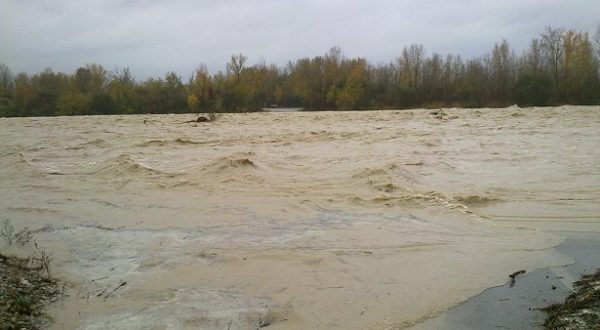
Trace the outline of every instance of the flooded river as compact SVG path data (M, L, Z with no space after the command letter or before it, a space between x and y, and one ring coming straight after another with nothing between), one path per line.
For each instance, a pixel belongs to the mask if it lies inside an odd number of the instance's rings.
M9 218L18 229L34 229L36 242L53 253L53 274L67 281L66 297L50 307L55 329L259 329L392 329L406 327L433 316L495 285L505 283L514 271L570 263L570 258L547 249L562 243L561 231L600 232L600 107L561 107L553 108L460 109L392 111L225 114L212 123L188 123L195 115L145 115L33 118L0 118L0 216Z

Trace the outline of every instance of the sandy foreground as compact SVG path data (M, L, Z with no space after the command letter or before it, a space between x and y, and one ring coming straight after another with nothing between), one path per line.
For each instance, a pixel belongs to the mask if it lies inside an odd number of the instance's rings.
M10 218L18 229L28 227L36 232L36 241L54 254L54 274L68 282L67 297L50 307L55 329L259 329L394 329L407 327L436 315L490 287L504 283L513 271L568 264L572 259L549 248L562 243L561 231L600 232L600 107L561 107L557 108L448 109L433 115L431 110L348 112L225 114L214 123L183 123L195 115L147 115L0 119L0 216Z

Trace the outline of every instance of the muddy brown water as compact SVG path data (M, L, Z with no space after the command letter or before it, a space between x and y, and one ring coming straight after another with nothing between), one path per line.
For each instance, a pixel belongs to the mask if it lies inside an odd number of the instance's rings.
M564 107L552 108L446 109L434 116L430 110L227 114L212 123L183 123L196 117L191 114L29 118L0 118L0 215L11 219L18 230L27 227L36 232L35 240L54 254L53 274L68 281L67 297L50 307L55 329L245 329L266 326L275 329L390 329L406 327L436 315L492 286L504 283L513 271L566 264L573 261L549 248L562 243L561 231L600 232L600 107Z

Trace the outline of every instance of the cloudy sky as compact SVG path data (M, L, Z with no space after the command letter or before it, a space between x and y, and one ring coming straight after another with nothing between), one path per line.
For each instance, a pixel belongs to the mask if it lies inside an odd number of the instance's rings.
M538 36L546 26L562 27L592 32L600 22L600 0L306 0L105 0L0 0L0 63L5 63L15 72L25 71L33 73L49 67L56 71L70 72L87 63L100 63L108 69L128 67L137 78L144 79L150 76L162 76L171 69L185 78L201 63L206 64L211 72L223 70L231 53L242 53L248 56L250 64L263 60L269 63L284 64L289 60L323 54L337 44L347 57L362 56L375 63L387 62L395 58L406 44L421 43L428 52L451 53L472 57L487 53L496 41L506 38L517 51L525 49L532 38Z

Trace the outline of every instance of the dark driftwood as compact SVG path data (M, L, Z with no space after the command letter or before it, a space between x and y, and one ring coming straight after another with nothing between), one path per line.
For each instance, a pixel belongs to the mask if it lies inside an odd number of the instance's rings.
M520 270L518 271L513 273L508 276L511 278L510 286L511 288L514 287L516 281L516 277L519 275L524 274L527 272L524 270Z
M198 123L211 122L215 121L217 117L213 114L209 114L208 116L199 116L197 119L193 120L186 121L183 123Z

